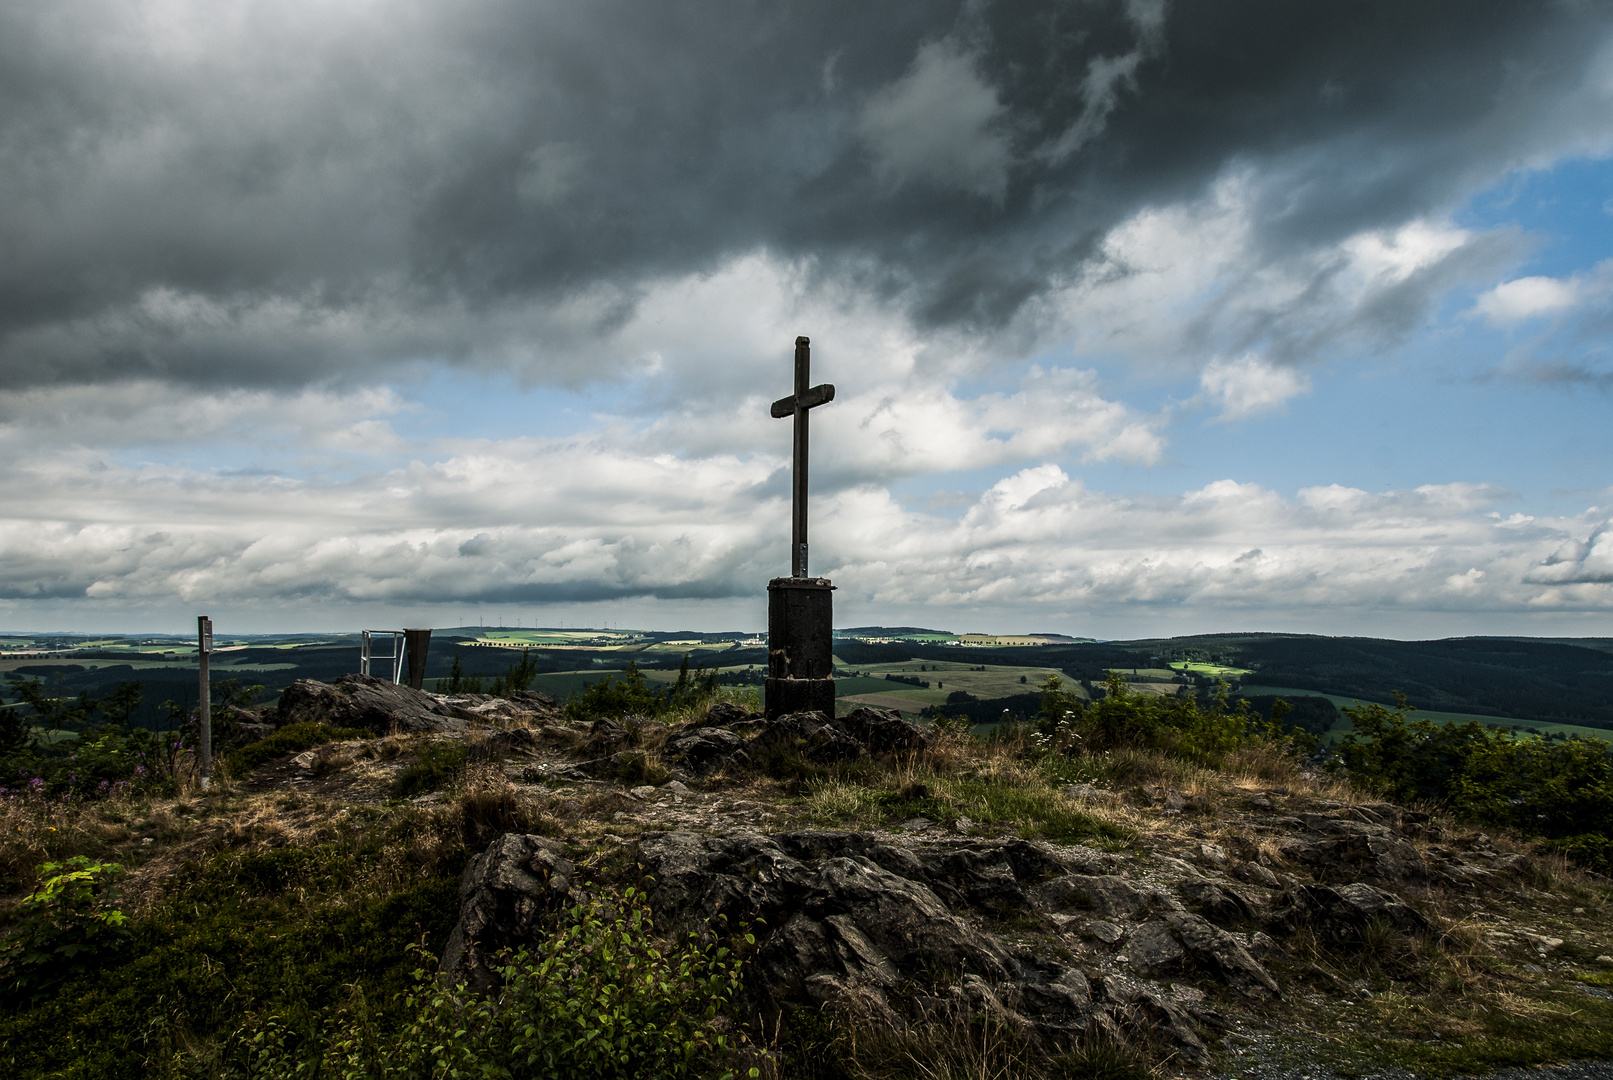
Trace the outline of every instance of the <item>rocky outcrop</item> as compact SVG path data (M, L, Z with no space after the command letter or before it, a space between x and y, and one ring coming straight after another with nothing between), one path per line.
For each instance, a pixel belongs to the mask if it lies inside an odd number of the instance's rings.
M363 728L378 734L459 731L466 730L467 722L435 695L360 674L348 674L340 677L334 686L313 680L299 680L291 684L280 696L277 718L279 726L305 722L320 723L335 727Z
M1186 912L1172 912L1143 926L1133 933L1128 947L1133 968L1144 974L1202 971L1212 975L1236 990L1249 996L1274 995L1280 991L1277 982L1237 938L1200 917Z
M787 714L768 720L755 737L758 747L791 750L810 762L829 764L854 759L868 752L868 748L822 712L801 712Z
M1308 814L1297 820L1298 834L1279 840L1277 846L1286 857L1306 866L1320 879L1335 881L1358 881L1363 879L1394 883L1422 883L1428 879L1428 867L1421 854L1393 825L1365 822L1356 813Z
M1357 947L1370 922L1377 920L1402 933L1422 935L1434 931L1427 917L1391 894L1366 884L1356 883L1333 887L1322 885L1297 885L1285 891L1275 903L1271 923L1274 930L1290 934L1302 928L1308 929L1320 939L1335 946Z
M789 1007L836 1008L886 1020L903 1013L942 1022L989 1014L1020 1029L1026 1039L1058 1045L1089 1031L1164 1030L1188 1058L1202 1060L1205 1047L1194 1029L1192 1009L1154 983L1106 973L1095 993L1087 974L1074 965L1012 952L974 918L1024 918L1080 896L1085 907L1137 914L1159 905L1176 921L1162 924L1176 951L1179 970L1198 970L1248 993L1275 993L1276 982L1233 936L1182 910L1180 904L1162 890L1134 888L1115 876L1068 874L1068 859L1049 847L1020 840L907 847L886 843L869 834L809 830L768 836L665 833L641 841L640 861L654 882L651 895L656 910L685 930L758 918L764 934L747 986L764 1016Z
M893 712L863 708L837 720L821 712L799 712L768 719L722 702L709 708L704 726L672 734L662 751L665 761L696 776L710 775L728 766L743 768L751 766L758 757L790 751L815 764L832 764L870 755L919 750L927 746L928 736L924 729Z
M760 718L762 714L752 712L734 703L725 701L715 701L707 709L704 720L704 726L713 727L730 727L735 724L744 723L755 718Z
M907 720L894 710L880 710L864 707L855 710L833 722L872 753L911 752L926 749L930 738L924 728Z
M494 983L492 959L502 949L530 941L542 930L544 918L563 904L572 887L574 868L555 842L533 835L507 834L500 837L466 866L459 885L460 914L442 956L441 971L450 982L465 982L483 991Z
M560 703L547 695L532 691L514 691L503 697L482 694L430 695L453 715L462 719L483 721L505 725L518 725L535 727L560 721L563 711Z
M663 760L696 776L702 776L716 771L728 764L743 765L750 763L744 751L744 739L732 731L719 727L700 727L673 735L667 739L662 749Z

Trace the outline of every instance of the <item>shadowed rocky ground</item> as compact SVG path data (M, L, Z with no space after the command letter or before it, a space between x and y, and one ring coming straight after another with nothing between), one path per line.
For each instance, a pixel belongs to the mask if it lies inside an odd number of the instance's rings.
M500 951L540 943L576 904L641 888L666 940L737 941L745 932L743 987L726 1008L741 1065L777 1076L1474 1075L1498 1068L1613 1055L1613 888L1521 842L1449 822L1435 808L1395 806L1310 769L1276 744L1251 741L1207 761L1126 746L1095 754L1061 751L1022 732L988 742L866 708L840 720L804 713L769 721L730 701L661 718L572 719L542 695L439 697L353 677L332 685L297 683L265 721L286 732L315 723L353 735L264 760L204 798L192 794L138 811L167 823L162 838L104 829L95 842L128 861L134 910L160 910L184 864L377 838L374 871L310 899L325 905L422 875L456 874L436 953L446 980L496 990Z

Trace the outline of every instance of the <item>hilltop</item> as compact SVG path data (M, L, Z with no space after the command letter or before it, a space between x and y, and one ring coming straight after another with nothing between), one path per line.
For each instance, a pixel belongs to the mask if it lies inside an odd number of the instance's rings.
M752 690L694 681L603 680L565 705L538 692L430 694L349 675L333 686L303 681L239 724L218 785L204 794L182 767L167 781L81 802L11 796L0 855L12 925L37 863L82 854L108 890L118 861L129 935L12 992L0 1052L13 1076L268 1075L347 1041L358 1076L431 1037L481 1060L499 1051L503 1020L468 998L405 997L420 966L474 986L496 985L499 946L539 946L571 973L564 985L522 975L505 994L548 1017L527 1040L566 1036L548 1005L596 993L617 955L662 972L662 990L622 1000L613 1032L674 1076L647 1018L658 1016L694 1048L698 1076L733 1068L781 1077L1242 1075L1295 1067L1466 1075L1500 1065L1613 1057L1613 887L1530 837L1472 823L1439 806L1396 801L1312 765L1293 736L1115 683L1072 724L1051 719L982 736L952 721L922 724L876 709L765 720ZM568 951L607 938L620 953Z

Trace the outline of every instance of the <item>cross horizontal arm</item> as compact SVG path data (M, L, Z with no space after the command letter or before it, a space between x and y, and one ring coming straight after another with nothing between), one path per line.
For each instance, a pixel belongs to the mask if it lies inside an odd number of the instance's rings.
M775 401L771 407L771 417L776 418L785 418L793 416L797 408L811 409L834 400L835 390L833 384L821 384L807 390L800 398L799 403L795 394Z

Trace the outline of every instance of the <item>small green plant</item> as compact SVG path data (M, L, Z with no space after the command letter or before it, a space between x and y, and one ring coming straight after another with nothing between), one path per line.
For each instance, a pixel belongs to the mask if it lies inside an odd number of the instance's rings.
M119 895L115 880L125 871L118 863L96 863L83 856L75 856L62 863L45 863L38 868L43 883L22 901L20 922L0 944L0 993L28 994L79 974L127 942L126 915L115 906Z

